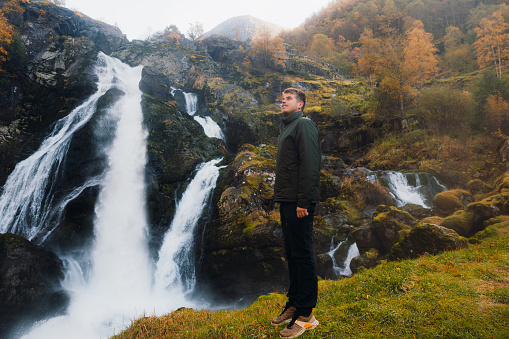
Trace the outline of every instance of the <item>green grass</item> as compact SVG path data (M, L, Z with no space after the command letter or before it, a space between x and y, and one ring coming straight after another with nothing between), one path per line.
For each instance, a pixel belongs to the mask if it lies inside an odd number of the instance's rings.
M425 256L418 259L395 262L386 262L372 269L364 271L350 278L337 281L320 281L318 305L314 312L320 324L316 329L303 333L302 338L509 338L509 235L488 240L478 245L471 245L469 249L444 253L437 256ZM114 338L278 338L279 329L270 324L270 319L278 313L286 299L278 293L260 297L251 307L234 311L214 311L182 309L162 317L144 317L134 322L130 328Z

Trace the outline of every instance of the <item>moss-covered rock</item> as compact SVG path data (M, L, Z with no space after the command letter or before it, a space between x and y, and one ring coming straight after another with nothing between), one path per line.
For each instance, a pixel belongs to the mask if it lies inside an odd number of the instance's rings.
M402 211L404 211L410 213L416 220L420 220L431 217L432 211L431 209L423 207L424 206L413 204L407 204L404 206L398 208Z
M464 210L460 210L442 220L441 224L439 225L453 230L462 236L467 237L471 235L473 230L475 215L473 212L467 212Z
M479 179L474 179L470 181L466 184L467 191L468 190L472 195L476 195L485 194L491 191L493 189L489 185Z
M467 205L473 201L473 197L468 191L456 189L442 192L437 194L434 199L434 203L435 211L441 216L445 216L450 215L456 211L462 209Z
M422 219L421 222L423 224L431 224L440 225L444 218L437 216L432 216Z
M468 237L468 242L472 244L477 244L481 242L485 239L496 237L500 236L502 234L499 230L496 225L492 225L487 227L483 230L478 232L473 236L469 238Z
M446 251L459 249L467 247L467 239L460 236L454 231L450 229L436 225L430 224L420 224L413 228L410 233L406 236L398 243L394 245L389 254L389 259L394 260L416 258L426 253L433 255Z
M502 193L503 194L509 195L509 172L507 172L497 181L496 185L498 192Z
M487 220L485 223L486 228L493 226L497 228L501 235L505 235L509 234L509 215L503 215Z
M362 270L371 268L376 266L379 264L381 256L378 250L373 248L367 251L359 256L353 258L350 264L350 268L353 273L357 273L362 271Z
M382 248L382 244L381 244L380 240L372 227L364 226L353 230L351 234L357 244L360 253L362 254L373 248L378 249Z
M384 253L388 253L393 246L407 235L417 223L410 213L399 210L393 206L387 207L382 206L378 208L376 212L370 227L371 227L380 241L382 247L380 250Z

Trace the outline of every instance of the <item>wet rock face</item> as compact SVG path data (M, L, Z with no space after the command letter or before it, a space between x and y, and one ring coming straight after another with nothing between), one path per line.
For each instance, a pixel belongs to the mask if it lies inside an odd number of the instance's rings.
M168 103L176 100L171 93L169 79L160 71L153 67L147 66L142 69L142 78L140 82L140 90L144 93L150 95L159 100Z
M10 234L0 234L0 325L0 333L6 333L13 324L19 321L23 317L30 317L39 318L50 313L55 313L61 311L68 301L68 296L60 289L60 281L64 278L62 262L56 255L39 246L33 244L21 236Z

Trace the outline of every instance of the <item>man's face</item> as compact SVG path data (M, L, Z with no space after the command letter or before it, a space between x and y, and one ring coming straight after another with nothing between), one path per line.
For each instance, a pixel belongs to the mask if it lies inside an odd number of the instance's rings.
M287 117L297 111L300 111L303 105L303 101L299 101L296 95L292 93L283 93L281 108L281 111L285 117Z

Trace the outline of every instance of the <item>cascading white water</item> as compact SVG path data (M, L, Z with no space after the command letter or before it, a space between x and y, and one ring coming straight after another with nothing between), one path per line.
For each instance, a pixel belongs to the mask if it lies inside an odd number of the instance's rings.
M421 175L425 174L416 173L406 174L399 172L389 171L391 172L383 172L382 176L396 201L397 206L400 207L409 204L416 204L428 208L433 208L433 199L436 194L447 189L446 187L440 184L436 178L430 175L425 177L426 183L422 184ZM409 184L409 175L416 183Z
M177 206L174 218L169 229L165 235L163 241L159 254L159 258L155 275L155 283L156 289L162 290L167 289L176 289L183 293L191 291L193 288L196 280L194 266L194 249L195 229L200 218L207 203L208 198L215 187L220 168L216 166L222 159L216 159L200 165L194 178L188 186Z
M96 109L98 99L112 87L115 76L115 69L109 66L106 57L101 53L96 73L99 79L97 92L68 115L60 120L55 124L51 133L42 143L38 150L28 158L18 163L13 171L9 176L3 188L0 198L0 233L9 232L24 236L30 240L41 236L45 238L54 229L47 222L53 203L53 190L55 182L58 178L61 165L69 147L73 134L89 121Z
M344 243L349 240L348 239L339 243L335 248L333 238L331 240L331 245L330 250L327 254L332 258L333 263L333 267L334 273L338 276L342 275L343 276L351 276L352 272L350 268L350 264L353 258L360 255L358 248L355 242L351 244L348 250L347 255L344 261L340 266L335 259L335 253L340 247Z
M87 275L74 258L64 258L66 269L66 279L62 285L72 294L68 314L39 323L25 338L81 338L85 339L107 337L129 325L131 320L144 314L145 310L159 314L170 311L181 306L190 306L183 296L152 288L153 266L149 257L148 247L145 196L146 131L142 128L141 93L138 87L141 76L141 67L132 68L115 59L100 54L99 59L99 66L95 69L99 76L99 85L101 96L109 88L116 87L126 93L107 113L117 118L110 121L118 121L112 145L106 151L108 158L108 168L100 185L100 194L96 204L94 228L95 238L89 261L91 267ZM97 99L100 95L95 94L92 100L88 100L80 109L94 112Z
M186 103L186 110L189 115L193 116L194 120L198 122L203 128L205 133L208 137L221 139L221 140L225 141L225 136L218 124L209 116L201 116L195 115L198 109L198 96L194 93L190 93L182 91L184 95ZM172 88L172 94L179 90L175 88Z

